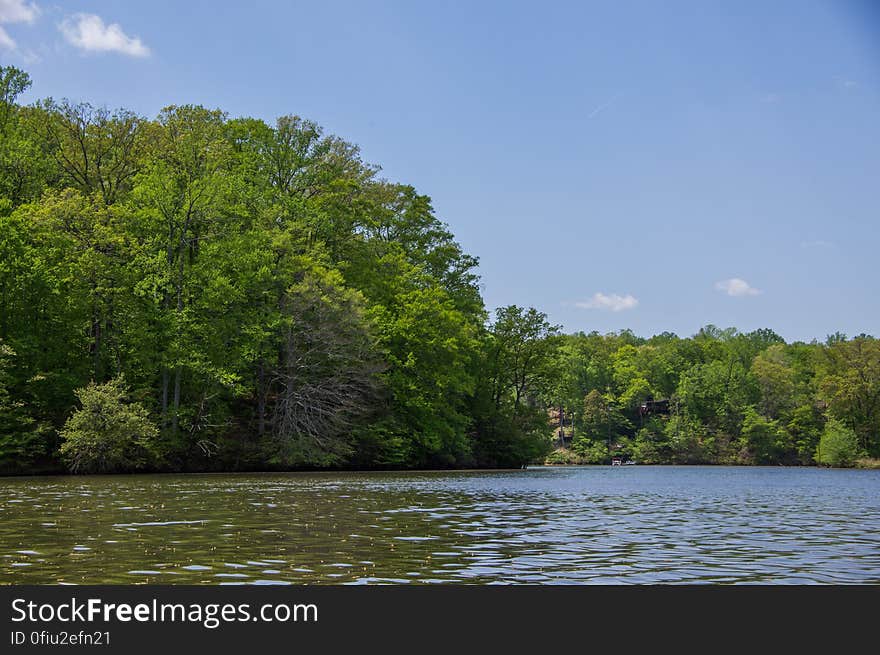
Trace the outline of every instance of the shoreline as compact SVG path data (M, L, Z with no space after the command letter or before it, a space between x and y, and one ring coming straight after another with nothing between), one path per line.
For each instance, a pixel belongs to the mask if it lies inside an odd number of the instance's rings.
M309 475L370 474L436 474L469 473L479 474L520 472L540 468L619 468L610 464L592 463L545 463L532 463L525 467L473 468L415 468L411 469L395 468L337 468L315 469L262 470L198 471L150 471L82 474L66 473L26 473L14 475L0 475L0 481L30 478L62 478L77 479L118 477L125 478L144 476L153 477L192 476L240 476ZM850 467L833 467L814 464L755 464L733 463L636 463L625 466L654 467L670 468L674 467L705 468L780 469L860 470L880 470L880 461L875 460L867 465L857 465Z

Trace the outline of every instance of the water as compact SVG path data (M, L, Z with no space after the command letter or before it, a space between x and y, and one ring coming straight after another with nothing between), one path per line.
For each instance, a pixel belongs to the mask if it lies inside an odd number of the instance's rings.
M173 475L82 477L0 478L0 582L17 584L150 583L232 584L497 583L880 583L880 471L785 468L605 466L474 472Z

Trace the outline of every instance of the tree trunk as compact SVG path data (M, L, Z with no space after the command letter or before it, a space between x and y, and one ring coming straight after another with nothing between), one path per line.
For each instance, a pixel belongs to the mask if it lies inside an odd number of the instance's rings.
M257 390L258 434L261 438L265 433L266 396L266 391L264 387L264 378L265 374L263 361L260 360L257 371Z
M173 396L172 419L172 431L176 433L178 429L178 413L180 404L181 386L181 379L182 371L179 365L175 370L175 374Z
M93 363L93 370L92 377L95 382L100 382L100 335L100 322L96 315L97 314L93 311L91 322L91 332L92 342L91 347Z
M181 241L177 255L178 259L178 278L176 286L177 334L177 339L180 340L180 318L182 314L183 304L184 264L184 257L185 243L182 236L186 233L185 228L181 232ZM175 369L172 412L172 432L177 434L179 419L179 413L181 390L182 367L178 364Z
M163 427L167 426L168 402L169 379L168 370L167 368L163 368L162 375L161 410Z

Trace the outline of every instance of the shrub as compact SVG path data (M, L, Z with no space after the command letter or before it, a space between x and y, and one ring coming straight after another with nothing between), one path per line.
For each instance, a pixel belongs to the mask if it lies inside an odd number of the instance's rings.
M601 441L595 441L585 438L580 438L575 440L572 448L575 453L580 456L583 462L589 464L599 464L606 463L610 457L608 448L605 442Z
M861 454L855 432L836 419L829 419L821 436L816 454L816 461L822 465L836 467L853 467Z
M775 464L784 461L794 450L791 444L791 436L779 425L778 421L770 419L757 413L754 408L748 407L745 412L741 433L744 444L750 454L752 460L758 464Z
M708 433L706 428L701 422L686 415L681 414L670 417L666 424L664 437L669 445L671 456L671 462L675 464L695 464L713 461L714 440Z
M82 406L69 417L61 433L64 442L61 447L62 456L73 473L99 473L129 471L141 468L150 461L153 443L159 431L149 418L147 410L138 403L129 401L124 379L120 376L102 385L91 383L75 392Z
M670 462L672 458L670 446L664 431L665 427L661 421L652 421L649 427L643 427L637 433L633 445L633 457L637 462L647 464L658 464Z
M550 465L578 465L584 463L581 458L570 449L557 448L546 457L543 464Z

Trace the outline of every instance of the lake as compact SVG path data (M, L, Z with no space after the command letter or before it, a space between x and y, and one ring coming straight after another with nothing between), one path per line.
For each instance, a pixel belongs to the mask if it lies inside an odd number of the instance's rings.
M510 471L162 475L0 478L0 581L13 584L188 583L192 584L547 583L661 584L676 583L880 583L880 471L768 467L637 466L541 467Z

